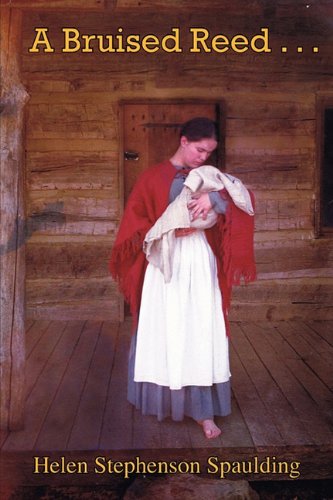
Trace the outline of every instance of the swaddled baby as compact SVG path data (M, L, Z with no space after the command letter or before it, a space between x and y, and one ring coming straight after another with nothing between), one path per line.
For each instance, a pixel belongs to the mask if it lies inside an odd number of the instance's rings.
M250 215L254 215L251 199L248 191L241 181L235 177L221 172L215 167L208 165L204 165L204 166L194 169L190 172L184 183L184 189L187 188L186 195L188 202L190 201L193 193L208 193L214 191L219 191L225 188L238 208L239 208ZM198 229L204 229L213 226L217 219L217 215L212 208L207 215L207 226L201 216L200 218L191 221L191 227L195 227Z
M175 234L175 230L181 228L191 228L203 230L212 227L217 221L218 215L213 209L209 210L205 219L199 216L192 221L188 205L194 192L195 193L205 193L213 191L219 191L225 188L237 206L250 215L254 214L250 196L247 190L240 180L221 172L215 167L209 165L205 165L194 169L190 172L185 181L183 189L173 202L169 204L165 211L146 235L143 245L143 250L146 254L147 260L159 268L164 275L166 282L170 281L172 270L172 260Z

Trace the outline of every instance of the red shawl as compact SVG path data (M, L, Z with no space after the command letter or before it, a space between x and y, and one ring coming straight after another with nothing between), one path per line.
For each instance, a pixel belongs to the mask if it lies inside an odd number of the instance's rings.
M137 323L140 305L142 288L147 262L142 246L145 235L155 222L162 214L168 205L170 186L177 171L169 160L144 170L129 197L111 255L110 264L110 270L112 275L118 282L125 299L129 304L135 327ZM218 223L206 231L207 239L217 259L218 273L218 278L223 300L223 310L228 331L229 331L227 317L230 304L232 284L240 284L241 277L247 282L254 280L256 275L253 248L254 218L237 208L224 189L220 196L226 196L229 201L226 215L219 216Z

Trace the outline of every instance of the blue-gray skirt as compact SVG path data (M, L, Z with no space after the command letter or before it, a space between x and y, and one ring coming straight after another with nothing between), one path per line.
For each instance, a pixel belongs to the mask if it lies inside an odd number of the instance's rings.
M215 416L225 416L231 413L231 396L230 381L209 386L186 386L178 390L171 390L167 387L148 382L134 382L134 371L136 340L136 334L132 338L129 356L128 377L128 398L129 402L142 412L143 415L155 415L160 421L167 417L171 417L174 421L181 421L186 416L190 417L196 420L202 420L212 418Z

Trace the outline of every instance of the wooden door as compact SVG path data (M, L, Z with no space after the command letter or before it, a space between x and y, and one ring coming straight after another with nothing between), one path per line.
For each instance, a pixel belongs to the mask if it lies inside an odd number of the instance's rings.
M172 156L179 145L179 133L181 125L189 119L199 116L210 118L218 123L219 130L222 130L220 104L212 101L158 101L142 102L123 102L123 137L124 159L124 199L125 203L140 173L149 166L160 162ZM219 147L209 160L213 165L221 167L223 146L222 141L220 141Z

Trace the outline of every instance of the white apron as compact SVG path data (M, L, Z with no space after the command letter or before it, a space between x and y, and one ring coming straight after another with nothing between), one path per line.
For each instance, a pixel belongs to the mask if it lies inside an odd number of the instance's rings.
M190 235L176 238L171 282L166 283L160 270L152 264L148 264L144 281L138 327L134 378L135 382L150 382L176 390L186 386L207 386L228 381L230 376L228 346L222 309L222 299L218 283L215 257L206 239L204 231L197 231Z

